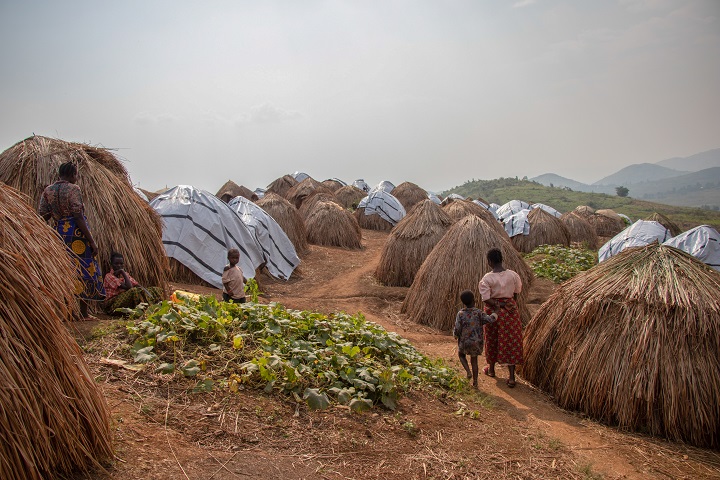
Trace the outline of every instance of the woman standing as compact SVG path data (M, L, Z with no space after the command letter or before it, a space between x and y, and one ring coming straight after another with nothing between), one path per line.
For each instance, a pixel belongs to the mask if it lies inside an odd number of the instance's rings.
M88 319L87 310L87 301L99 301L105 299L105 292L103 286L101 273L96 258L98 249L88 226L80 189L76 184L77 178L77 166L70 161L59 165L59 180L45 189L41 197L39 209L39 215L46 221L52 218L57 232L65 243L69 253L75 264L77 271L77 277L75 293L79 298L81 319Z
M487 260L492 271L483 276L479 284L479 291L485 304L485 310L487 314L498 312L498 320L494 323L485 325L486 359L487 365L482 372L491 377L495 377L495 363L507 364L510 376L506 382L509 388L515 387L515 365L523 363L523 352L522 329L519 310L516 302L517 296L522 291L522 282L519 276L515 271L504 268L502 262L502 252L498 249L490 249L487 254Z

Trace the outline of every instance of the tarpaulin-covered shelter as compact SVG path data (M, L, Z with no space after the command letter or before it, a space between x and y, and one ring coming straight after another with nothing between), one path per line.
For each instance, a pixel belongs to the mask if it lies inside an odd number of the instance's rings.
M465 197L459 194L455 193L452 193L448 195L441 201L441 205L445 206L446 205L452 202L459 200L465 200Z
M228 180L218 191L215 195L217 197L224 202L227 203L232 199L238 196L244 197L252 201L258 200L259 199L258 195L246 187L238 184L231 180Z
M538 208L543 209L543 210L557 218L560 218L562 215L559 211L552 207L542 203L535 203L530 206L530 210Z
M402 204L391 194L383 190L374 190L358 204L358 212L363 209L362 214L366 216L377 215L392 226L396 225L404 217L406 212Z
M352 184L352 185L361 190L367 193L367 192L371 191L369 185L363 180L365 179L356 179Z
M660 223L655 221L638 220L632 225L623 230L611 239L600 248L598 254L598 262L602 262L628 248L633 247L644 246L654 242L662 243L671 238L670 231Z
M720 233L713 228L707 225L701 225L671 238L662 244L679 249L691 255L717 271L720 271Z
M443 202L442 201L435 192L427 191L427 198L439 205Z
M498 218L504 223L507 218L521 211L521 210L530 209L530 205L526 202L519 200L512 200L500 206L495 212Z
M306 173L297 171L292 174L293 178L299 183L308 178L312 178Z
M383 191L387 193L391 193L395 186L392 182L385 180L384 180L370 190L373 191L379 191L379 190Z
M522 253L529 253L539 246L544 245L561 245L566 247L570 245L570 233L560 219L541 208L536 208L531 210L527 215L527 222L529 225L529 233L520 235L513 236L511 240L514 246Z
M654 213L644 220L656 221L658 222L669 230L672 236L676 236L681 233L681 229L676 223L672 221L666 216L655 211Z
M523 209L515 213L506 217L503 222L504 228L510 238L520 235L529 235L530 231L530 226L528 218L530 211L529 209Z
M260 207L274 219L283 230L293 244L297 254L302 255L308 252L307 233L304 222L297 209L284 198L274 193L268 193L256 203Z

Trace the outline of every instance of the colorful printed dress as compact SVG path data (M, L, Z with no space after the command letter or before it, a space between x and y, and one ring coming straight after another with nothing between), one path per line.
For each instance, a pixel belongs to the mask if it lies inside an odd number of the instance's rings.
M135 308L141 303L155 303L161 301L163 296L162 288L156 287L143 288L139 284L133 277L128 274L132 288L123 291L120 287L124 284L124 278L115 276L113 272L106 274L104 281L104 287L106 292L107 298L103 304L103 307L106 313L113 314L117 308Z
M483 325L494 322L495 318L482 312L483 311L475 307L464 308L457 313L453 335L458 339L458 350L460 354L466 355L477 356L483 353L484 336L483 333Z
M60 180L46 188L42 194L38 213L42 216L50 213L54 222L56 230L65 244L77 270L77 279L75 287L75 293L80 299L100 301L105 299L105 292L103 286L101 274L97 260L93 257L89 242L79 228L73 214L79 213L84 216L84 207L79 186L64 180Z
M479 291L483 300L496 299L500 305L497 322L484 326L485 338L485 349L486 363L491 364L495 363L511 365L523 364L523 349L522 326L518 307L513 295L521 292L522 282L518 274L511 270L507 269L501 272L489 272L480 280ZM493 311L486 305L485 312L489 314Z

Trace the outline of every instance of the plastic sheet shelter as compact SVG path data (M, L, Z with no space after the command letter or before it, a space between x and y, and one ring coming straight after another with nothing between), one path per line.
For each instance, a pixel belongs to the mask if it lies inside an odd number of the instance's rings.
M627 248L647 245L654 242L663 243L671 238L670 231L658 222L654 221L639 220L623 230L601 247L598 253L598 262L601 262L619 253Z
M689 254L708 265L712 268L720 272L720 233L713 228L707 225L701 225L667 240L664 244L684 251Z

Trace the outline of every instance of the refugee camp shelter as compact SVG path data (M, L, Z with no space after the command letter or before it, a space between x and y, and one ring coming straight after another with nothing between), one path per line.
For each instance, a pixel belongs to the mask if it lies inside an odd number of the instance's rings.
M676 223L672 221L666 216L658 212L655 212L644 220L656 221L665 227L669 230L672 236L676 236L680 234L682 230L680 228Z
M352 185L361 190L367 193L367 192L371 191L369 185L363 180L365 179L356 179L352 184Z
M501 223L498 222L490 211L471 201L465 200L454 200L447 203L442 206L443 211L449 215L453 220L458 221L468 215L474 215L482 219L484 222L481 226L491 228L501 235L507 237L507 235Z
M287 191L285 198L292 204L299 209L305 199L314 193L319 192L324 192L330 194L334 193L327 187L309 176Z
M427 199L428 197L426 191L417 185L411 182L403 182L394 188L391 193L403 206L407 212L415 205Z
M285 198L288 191L293 187L299 183L293 176L289 175L285 175L278 178L269 184L266 190L265 194L273 193Z
M530 210L530 205L526 202L519 200L511 200L497 208L496 213L498 219L504 223L507 218L523 210Z
M720 272L720 233L713 228L707 225L701 225L669 239L662 244L664 245L679 249L689 254L714 269Z
M303 181L308 178L312 178L306 173L298 171L297 171L292 174L293 178L299 183Z
M335 196L339 204L345 208L351 208L355 209L360 202L367 194L367 193L352 185L348 185L341 188L335 192Z
M370 191L383 191L387 193L391 193L395 186L393 183L387 180L383 180Z
M406 215L406 211L398 199L391 194L381 189L371 191L359 204L354 215L361 228L380 230L389 230L399 222Z
M644 246L654 242L658 243L662 243L671 238L670 231L658 222L654 221L638 220L632 225L628 227L611 239L600 248L598 254L598 262L602 262L628 248L633 247Z
M232 199L238 196L244 197L252 201L255 201L259 199L258 195L246 187L236 184L233 180L228 180L218 191L215 195L217 197L224 202L227 203Z
M552 207L542 203L535 203L530 206L531 211L533 209L539 208L552 215L557 218L560 218L562 215L559 211Z
M599 240L597 235L593 226L588 223L585 219L574 211L563 214L560 219L568 230L571 242L575 242L583 244L588 248L593 250L597 249Z
M272 193L268 193L256 203L260 207L274 219L283 230L293 245L298 255L303 255L308 252L307 233L304 222L297 209L284 198L279 195Z
M307 233L308 242L316 245L331 246L349 249L361 249L361 233L359 225L351 213L333 201L320 201L315 202L307 217L305 222Z
M527 215L527 223L529 227L528 234L515 235L511 237L512 243L519 252L524 253L530 253L536 248L542 245L561 245L566 247L570 245L570 234L562 221L558 218L542 208L533 208Z

